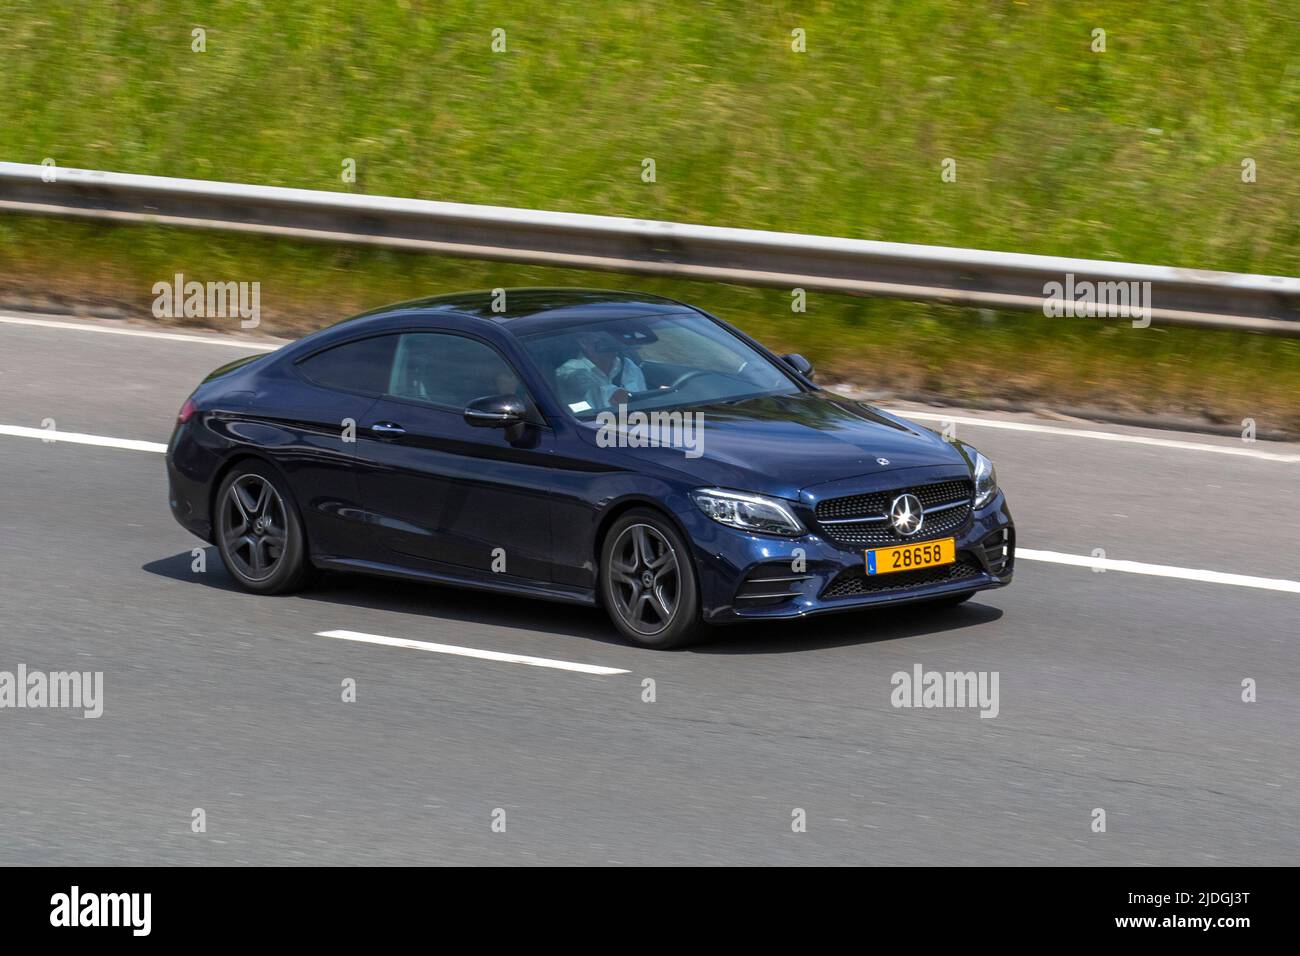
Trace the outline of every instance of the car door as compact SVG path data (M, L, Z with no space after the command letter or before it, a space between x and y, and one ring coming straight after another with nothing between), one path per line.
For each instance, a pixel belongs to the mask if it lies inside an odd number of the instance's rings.
M539 415L519 434L507 434L507 429L470 426L463 418L464 408L477 397L514 393L534 409L513 367L497 349L477 337L445 331L415 331L400 333L386 394L370 408L358 429L362 498L379 541L395 563L492 576L550 581L551 525L548 499L553 435Z

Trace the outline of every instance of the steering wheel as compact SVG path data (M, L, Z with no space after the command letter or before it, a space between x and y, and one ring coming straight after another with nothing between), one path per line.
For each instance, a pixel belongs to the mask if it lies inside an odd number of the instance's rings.
M659 391L674 391L680 388L688 382L699 376L710 374L710 370L704 369L694 369L685 372L667 386L660 388Z

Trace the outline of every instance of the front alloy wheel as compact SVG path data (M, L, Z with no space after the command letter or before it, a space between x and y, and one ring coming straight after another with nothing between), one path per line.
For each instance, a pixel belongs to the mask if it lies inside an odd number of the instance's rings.
M602 556L602 595L611 618L620 631L634 643L647 647L664 648L681 646L697 636L700 628L697 586L685 544L668 521L649 510L638 509L622 517L607 533Z

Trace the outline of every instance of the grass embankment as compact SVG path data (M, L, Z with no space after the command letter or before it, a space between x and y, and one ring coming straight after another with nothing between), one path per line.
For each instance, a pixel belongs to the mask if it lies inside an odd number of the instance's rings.
M1300 270L1300 10L1267 2L962 3L957 0L795 4L468 2L365 4L236 0L194 5L147 2L7 3L0 43L0 158L71 166L599 213L836 235L1296 275ZM1184 412L1300 429L1300 349L1295 341L1015 315L986 319L964 310L814 294L807 315L791 315L788 293L472 262L148 228L113 227L0 217L0 281L9 289L51 288L73 300L113 300L145 313L153 283L182 271L190 278L259 281L268 328L297 329L331 321L348 311L418 294L497 285L576 284L642 288L700 303L777 345L802 349L825 369L867 385L977 402L1001 399ZM793 29L806 30L807 52L791 51ZM344 159L356 160L357 183L341 181ZM943 159L957 160L955 183L940 178ZM1092 52L1093 29L1106 29L1106 52ZM1254 159L1258 181L1242 183L1244 158ZM193 29L206 30L206 52L193 52ZM643 159L655 160L656 182L642 181ZM495 28L504 29L506 52L491 52Z

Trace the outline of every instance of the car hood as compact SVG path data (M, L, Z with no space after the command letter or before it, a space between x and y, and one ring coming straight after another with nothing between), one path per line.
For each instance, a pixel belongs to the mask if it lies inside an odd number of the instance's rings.
M801 491L818 485L908 468L970 468L959 445L945 441L939 434L860 402L820 391L783 396L767 396L734 403L683 409L700 414L701 426L688 455L679 447L619 448L645 464L658 463L700 485L736 489L798 499ZM596 430L591 428L588 438L595 443Z

